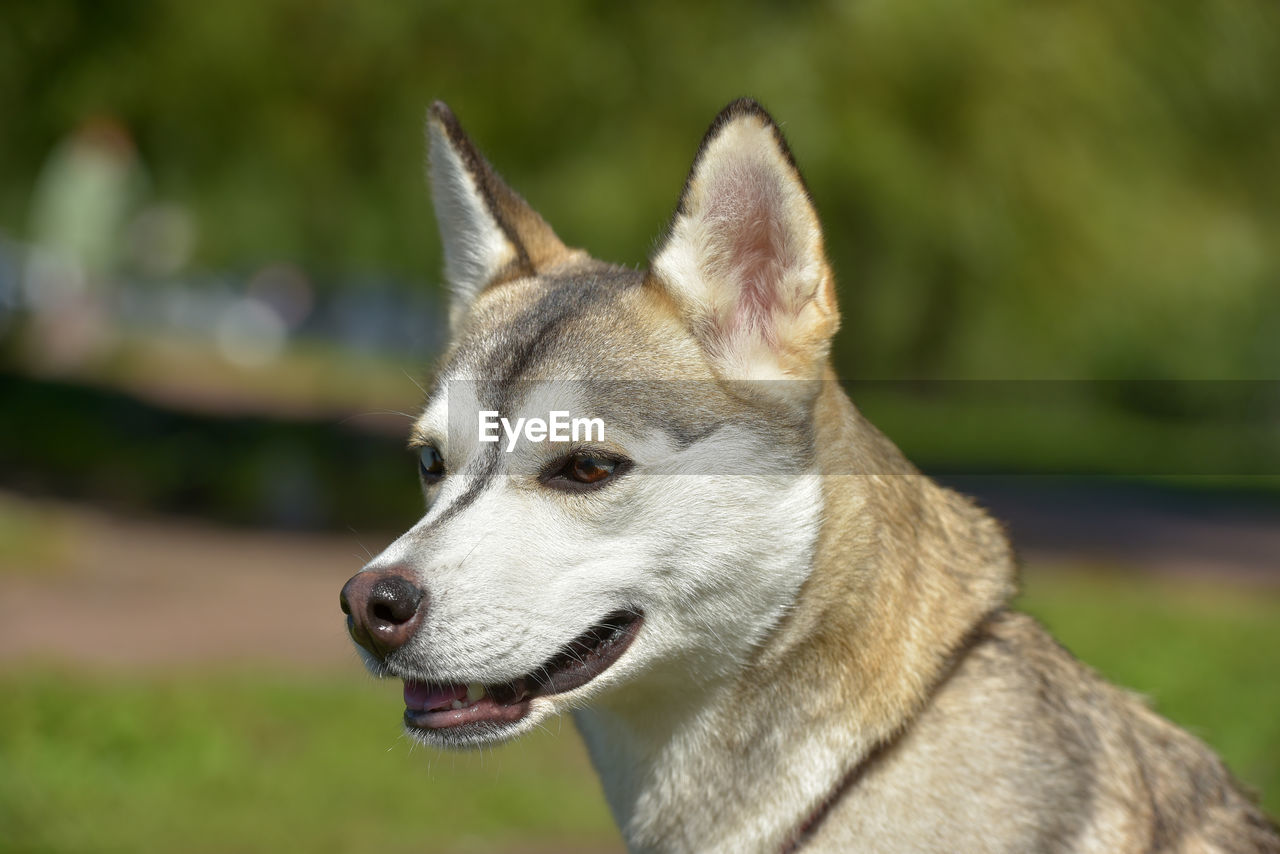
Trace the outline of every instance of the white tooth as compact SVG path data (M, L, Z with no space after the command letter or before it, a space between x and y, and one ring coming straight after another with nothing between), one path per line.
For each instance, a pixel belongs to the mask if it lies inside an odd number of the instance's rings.
M467 702L473 704L485 696L485 689L482 684L473 682L468 685L467 692Z
M451 708L456 710L464 707L463 701L458 700L454 700L451 704Z

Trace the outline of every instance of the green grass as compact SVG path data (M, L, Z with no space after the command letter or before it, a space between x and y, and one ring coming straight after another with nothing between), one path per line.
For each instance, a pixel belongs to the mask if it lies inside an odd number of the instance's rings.
M399 734L397 686L352 674L302 677L225 670L169 676L114 676L30 667L0 675L0 848L8 852L191 851L378 851L597 850L619 846L597 785L568 721L507 747L478 754L442 754L412 746ZM1049 625L1068 647L1107 676L1150 696L1161 711L1218 748L1241 778L1264 793L1265 807L1280 812L1280 690L1274 652L1280 648L1280 600L1273 594L1099 571L1033 571L1021 604Z
M540 733L504 748L472 754L444 754L411 745L399 732L398 683L372 684L361 676L282 680L263 674L205 673L169 678L110 678L101 674L43 673L32 670L0 676L0 849L13 852L254 851L369 852L529 850L606 849L618 840L599 790L568 720L562 734Z
M1029 573L1018 606L1039 618L1074 654L1110 680L1146 695L1158 712L1189 729L1219 752L1240 779L1260 794L1263 805L1273 816L1280 813L1280 602L1277 591L1241 589L1206 580L1172 580L1138 576L1115 568L1097 567L1092 570Z

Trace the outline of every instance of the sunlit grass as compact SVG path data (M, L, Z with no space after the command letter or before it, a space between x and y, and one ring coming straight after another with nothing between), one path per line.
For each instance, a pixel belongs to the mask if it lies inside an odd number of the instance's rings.
M590 850L608 849L617 839L596 783L568 721L511 745L479 753L445 754L411 744L400 732L398 685L374 684L357 676L304 679L225 671L155 679L29 670L0 678L0 827L11 851L296 851L323 852L517 849L552 841Z
M240 365L226 359L209 340L193 335L136 331L119 337L105 358L77 369L76 380L124 391L148 401L180 409L218 414L257 413L298 417L326 417L338 413L382 413L413 409L424 396L421 384L430 366L429 360L374 353L361 353L322 342L294 341L276 358L262 365ZM20 369L38 374L42 371L39 359L27 356L18 359Z
M0 675L0 823L7 850L56 852L121 851L253 851L606 850L620 846L595 779L567 719L513 745L477 754L445 754L412 745L399 733L397 686L352 674L305 677L223 670L166 676L113 675L31 667ZM1046 623L1075 654L1113 680L1149 696L1159 710L1218 749L1241 778L1264 794L1263 803L1274 814L1280 807L1280 685L1273 652L1280 647L1280 600L1275 593L1202 582L1149 578L1102 568L1032 570L1020 603Z

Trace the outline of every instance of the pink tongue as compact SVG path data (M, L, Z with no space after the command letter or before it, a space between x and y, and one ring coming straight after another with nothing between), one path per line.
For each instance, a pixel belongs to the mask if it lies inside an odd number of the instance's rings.
M408 709L418 711L429 711L450 707L454 700L465 700L467 693L467 687L461 684L439 685L409 681L404 681L404 703Z

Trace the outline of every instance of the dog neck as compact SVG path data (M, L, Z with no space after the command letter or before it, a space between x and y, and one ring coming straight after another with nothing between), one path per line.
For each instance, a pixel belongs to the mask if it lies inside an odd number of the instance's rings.
M918 714L976 626L1013 594L1015 573L1007 541L996 523L968 501L921 476L886 438L862 418L829 372L815 407L819 470L822 474L822 521L806 578L796 599L745 668L719 682L688 685L574 714L623 835L633 850L696 851L782 850L819 821L828 802L845 790L874 755Z

